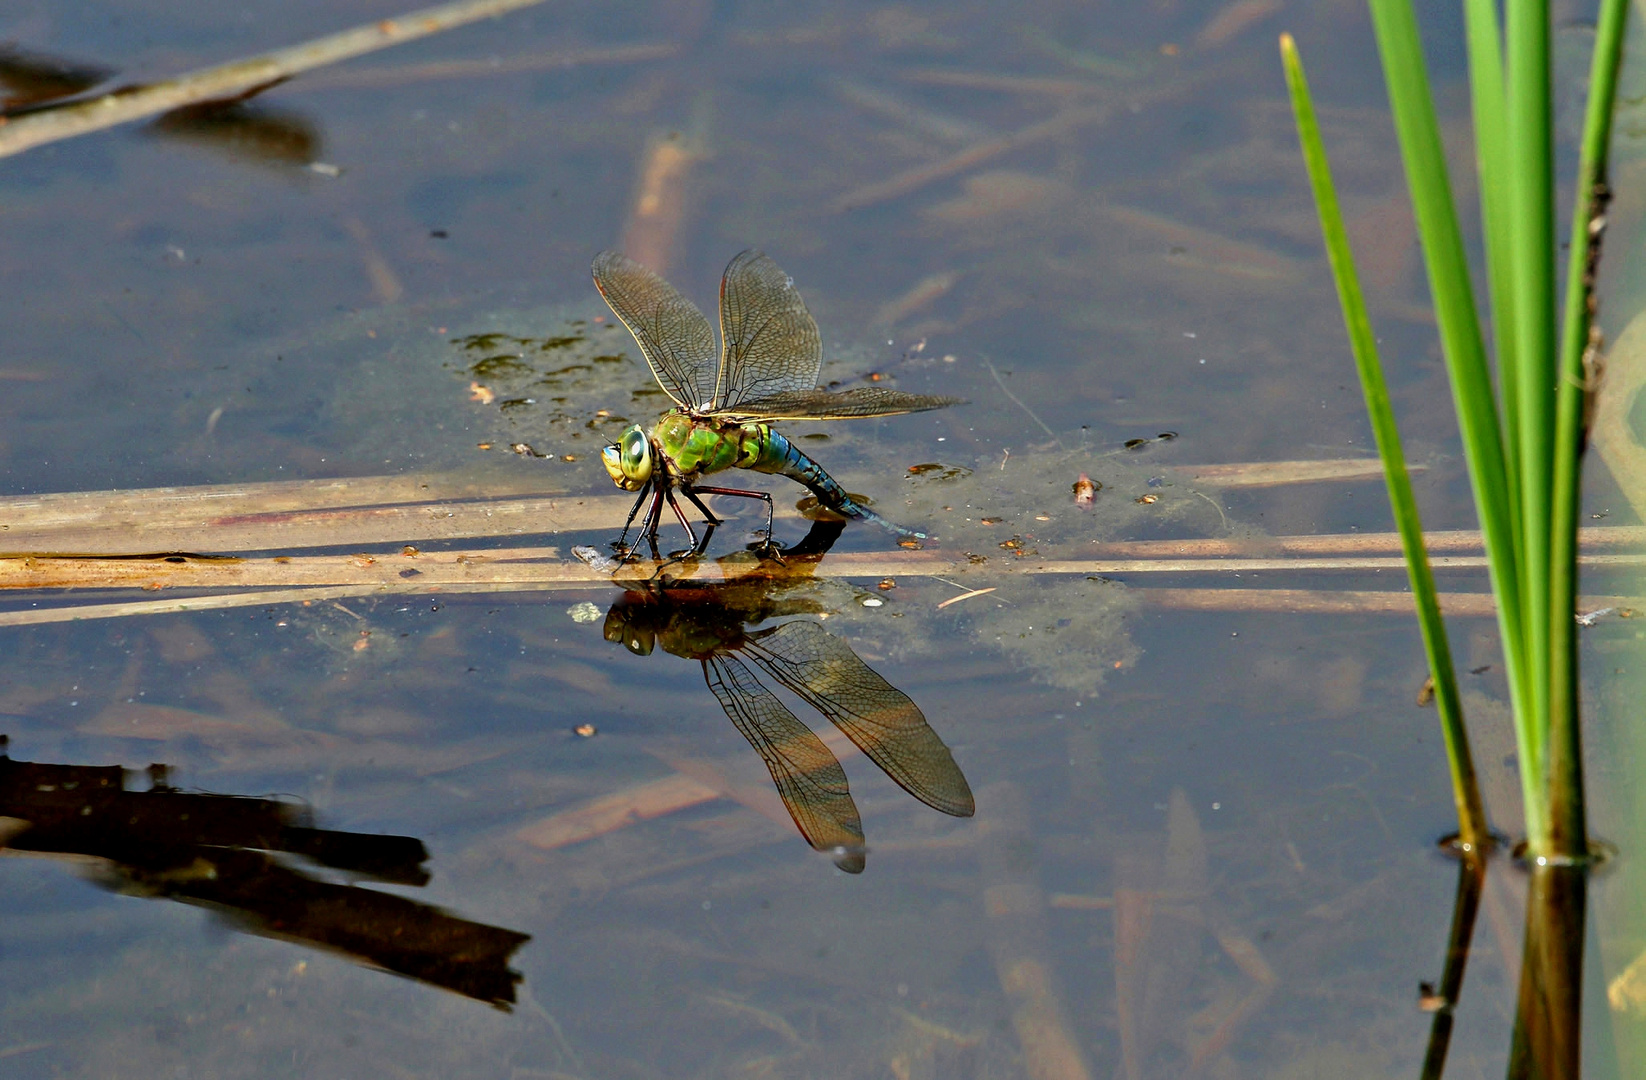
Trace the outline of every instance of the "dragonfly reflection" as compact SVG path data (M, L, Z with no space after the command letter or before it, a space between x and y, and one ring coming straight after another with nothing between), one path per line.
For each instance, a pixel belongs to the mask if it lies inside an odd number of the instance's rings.
M828 719L895 782L926 805L955 817L970 817L975 810L971 790L951 754L913 701L866 665L843 640L810 619L796 618L771 626L754 628L772 618L820 609L815 599L791 595L770 581L659 586L628 592L608 610L604 637L641 656L656 649L701 662L706 683L730 719L766 764L778 793L802 835L813 848L832 855L837 866L851 874L864 870L866 852L862 823L841 764L825 744L762 682L762 674L790 691Z

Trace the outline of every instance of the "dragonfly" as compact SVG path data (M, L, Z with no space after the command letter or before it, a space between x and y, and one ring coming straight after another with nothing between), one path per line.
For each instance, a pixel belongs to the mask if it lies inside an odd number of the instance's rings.
M702 553L719 520L700 499L703 494L763 499L767 512L766 544L772 544L773 500L766 492L700 484L700 479L734 467L789 477L810 489L823 507L850 518L874 523L903 538L924 539L926 534L891 523L862 504L772 425L785 420L829 420L897 415L964 403L959 398L908 393L882 387L862 387L836 392L818 388L823 348L818 328L793 282L767 255L748 249L733 258L722 275L719 304L721 346L717 360L713 331L703 312L654 271L620 253L604 251L592 261L593 280L608 305L632 333L657 381L675 405L648 431L636 423L602 451L602 462L618 488L639 493L615 548L626 554L627 533L644 506L638 533L648 541L655 559L663 504L667 504L686 531L694 555ZM709 528L701 542L675 497L676 489L702 513Z
M727 715L765 763L779 795L804 839L816 850L832 855L836 866L852 874L864 870L866 849L862 824L842 766L826 744L763 683L761 674L792 692L832 722L890 778L924 804L954 817L971 817L976 810L973 795L953 756L913 701L865 664L846 642L805 617L754 629L772 618L820 609L803 597L779 596L770 582L629 590L608 610L603 635L637 655L650 655L659 644L665 652L701 662L705 681Z

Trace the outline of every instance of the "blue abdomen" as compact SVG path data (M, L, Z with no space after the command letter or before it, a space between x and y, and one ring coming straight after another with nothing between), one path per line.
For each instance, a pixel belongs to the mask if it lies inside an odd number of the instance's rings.
M804 485L814 493L821 504L845 516L875 523L900 536L925 538L925 534L896 525L854 501L844 488L817 463L798 449L783 435L768 428L765 446L755 462L747 467L761 472L786 476Z

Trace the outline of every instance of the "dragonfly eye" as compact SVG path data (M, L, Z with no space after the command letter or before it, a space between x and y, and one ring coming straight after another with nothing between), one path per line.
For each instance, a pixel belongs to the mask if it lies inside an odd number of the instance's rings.
M637 491L650 479L653 467L651 445L643 429L636 424L625 431L618 442L605 447L602 452L602 461L615 484L624 490Z

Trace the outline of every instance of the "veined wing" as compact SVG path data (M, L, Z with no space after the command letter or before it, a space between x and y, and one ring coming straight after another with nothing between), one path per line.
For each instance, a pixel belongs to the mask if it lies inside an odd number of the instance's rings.
M713 330L705 315L665 280L645 266L617 252L604 251L592 263L593 278L604 299L634 336L659 384L679 407L699 413L713 401L716 377Z
M836 757L819 738L762 685L744 663L733 654L722 652L703 660L705 680L731 720L765 762L780 797L802 835L814 849L835 855L835 865L849 873L860 873L865 867L865 845L860 816L851 796L846 777Z
M844 642L813 622L797 619L766 631L754 632L743 648L759 665L834 723L885 773L916 798L939 811L958 817L971 817L975 809L972 791L948 750L913 701L872 670Z
M962 398L914 394L882 387L860 387L841 392L833 392L816 389L786 391L715 410L709 415L731 419L762 421L806 419L828 420L885 416L929 410L966 402Z
M723 275L720 298L720 317L723 348L718 379L711 403L716 410L731 409L746 401L794 391L808 391L816 388L821 367L822 349L818 328L792 281L768 256L750 249L734 257Z

